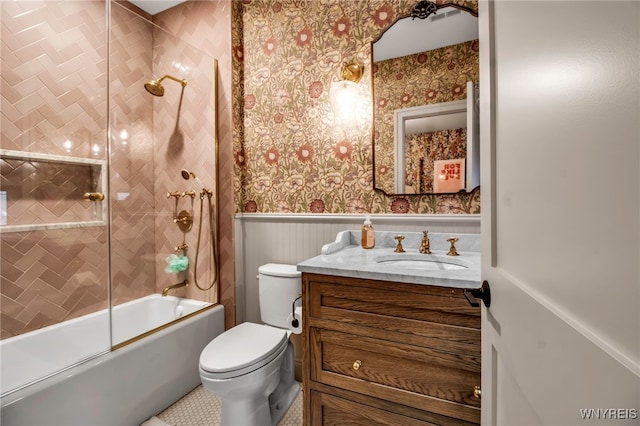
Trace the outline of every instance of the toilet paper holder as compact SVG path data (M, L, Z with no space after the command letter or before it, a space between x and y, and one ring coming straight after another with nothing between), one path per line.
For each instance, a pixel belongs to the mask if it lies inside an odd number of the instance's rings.
M300 294L297 298L293 300L292 305L292 315L293 319L291 324L294 328L299 326L299 322L295 315L295 303L302 298L302 294Z

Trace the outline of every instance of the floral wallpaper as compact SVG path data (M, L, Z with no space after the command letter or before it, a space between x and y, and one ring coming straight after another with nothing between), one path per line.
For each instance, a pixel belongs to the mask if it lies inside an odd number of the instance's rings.
M373 69L375 130L374 135L375 157L375 186L390 194L394 192L394 132L395 110L419 106L466 99L466 81L472 81L477 85L479 81L479 48L478 39L438 49L375 63Z
M234 97L234 159L236 202L236 212L354 213L478 213L480 208L479 191L469 194L414 196L390 196L373 189L373 178L371 70L370 43L397 19L408 15L417 2L412 0L245 0L235 5L232 30ZM338 81L342 64L355 60L365 64L365 74L361 81L357 122L346 129L333 115L329 93L331 84ZM477 1L461 0L456 3L468 6L477 11Z
M408 193L412 192L417 193L421 192L434 193L434 161L441 160L462 159L466 157L466 128L436 131L429 133L419 133L407 135L406 140L406 166L405 185L411 189Z

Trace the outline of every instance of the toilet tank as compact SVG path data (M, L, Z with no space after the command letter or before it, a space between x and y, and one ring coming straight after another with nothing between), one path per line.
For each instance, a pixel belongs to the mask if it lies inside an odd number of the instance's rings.
M286 318L292 311L292 303L301 293L301 272L298 272L295 265L278 264L272 263L260 266L258 271L259 287L259 303L262 322L277 327L286 329L287 325ZM300 300L295 304L300 307Z

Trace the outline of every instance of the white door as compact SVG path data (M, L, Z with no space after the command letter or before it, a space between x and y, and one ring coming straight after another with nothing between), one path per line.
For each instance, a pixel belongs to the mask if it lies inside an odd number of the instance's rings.
M640 424L640 8L638 1L481 1L480 7L482 207L483 279L490 283L493 303L482 310L482 424L487 425L543 425Z

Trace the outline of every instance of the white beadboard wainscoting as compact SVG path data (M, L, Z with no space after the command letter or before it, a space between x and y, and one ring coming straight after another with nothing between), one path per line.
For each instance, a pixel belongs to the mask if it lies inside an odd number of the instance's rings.
M323 245L333 241L340 230L360 230L364 220L364 215L336 214L275 214L245 213L235 215L236 315L237 324L245 321L260 322L257 275L259 266L268 263L295 264L320 254ZM420 231L480 234L480 215L378 215L372 214L371 219L376 231L420 232Z

